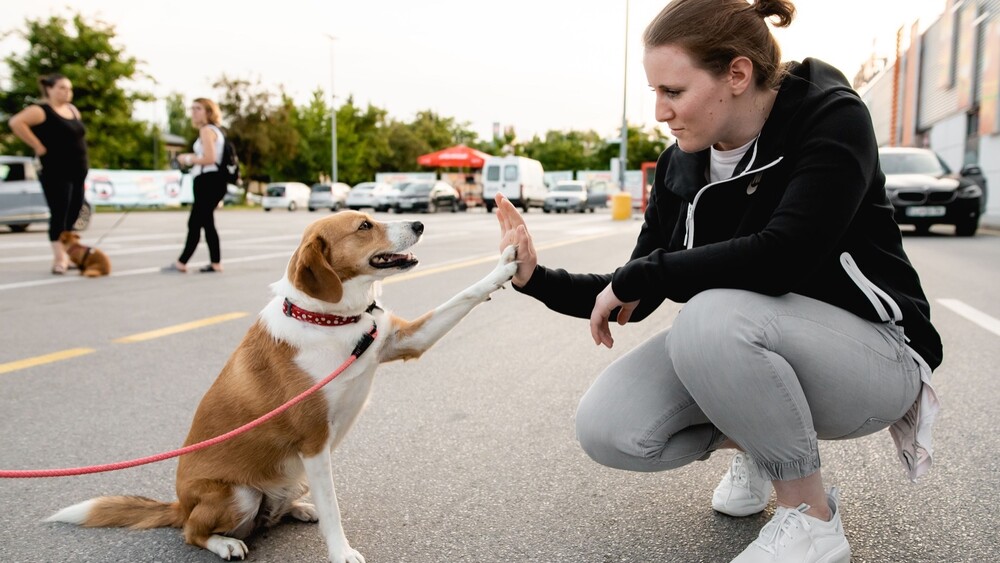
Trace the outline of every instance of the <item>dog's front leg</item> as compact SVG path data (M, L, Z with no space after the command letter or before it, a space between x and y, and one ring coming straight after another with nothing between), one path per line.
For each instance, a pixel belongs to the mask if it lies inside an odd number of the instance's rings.
M317 455L309 457L301 456L310 487L312 499L319 516L319 526L328 548L328 556L331 563L365 563L364 557L350 546L343 531L339 507L333 482L331 457L328 449L324 449Z
M399 359L413 359L418 357L450 330L477 305L489 299L490 295L512 279L517 267L516 260L516 247L508 246L502 253L497 265L487 276L459 293L443 304L412 322L393 317L394 330L381 350L380 360L384 362Z

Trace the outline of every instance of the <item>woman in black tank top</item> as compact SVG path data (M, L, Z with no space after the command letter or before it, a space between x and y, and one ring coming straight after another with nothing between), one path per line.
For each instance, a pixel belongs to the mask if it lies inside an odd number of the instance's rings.
M53 252L52 274L64 274L69 264L69 258L59 238L62 231L71 231L78 218L84 199L84 183L89 167L85 137L85 129L78 109L71 103L73 94L71 81L61 74L51 74L40 78L39 82L44 102L26 108L11 118L9 124L14 134L33 148L41 163L42 167L40 180L50 211L49 237Z

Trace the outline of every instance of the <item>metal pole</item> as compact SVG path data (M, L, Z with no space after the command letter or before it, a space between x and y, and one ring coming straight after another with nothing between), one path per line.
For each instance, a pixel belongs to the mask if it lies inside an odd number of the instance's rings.
M331 183L338 183L338 165L337 130L336 109L334 87L334 42L337 38L329 34L325 34L330 41L330 83L331 105L331 146L332 150L331 161Z
M620 150L619 161L620 159L619 174L619 187L621 191L625 191L625 175L627 163L627 119L626 115L627 97L627 87L628 39L628 20L629 2L626 0L625 27L625 46L623 92L623 105Z

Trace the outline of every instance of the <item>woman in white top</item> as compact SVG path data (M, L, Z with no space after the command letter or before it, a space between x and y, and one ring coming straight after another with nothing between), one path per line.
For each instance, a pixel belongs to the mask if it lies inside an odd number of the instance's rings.
M196 98L190 108L192 124L199 130L199 137L193 145L194 152L179 155L178 160L183 166L192 166L194 199L188 222L188 232L185 246L178 260L162 269L166 272L187 272L187 263L193 254L200 241L201 230L204 229L210 256L210 263L198 271L209 273L222 271L220 244L214 221L214 211L226 193L227 185L220 168L224 142L224 136L219 126L221 115L218 105L214 101L204 98Z

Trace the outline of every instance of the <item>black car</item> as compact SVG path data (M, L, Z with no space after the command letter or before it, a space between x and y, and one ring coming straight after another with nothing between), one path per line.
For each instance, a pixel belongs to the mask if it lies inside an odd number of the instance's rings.
M882 170L886 176L886 193L895 210L894 217L898 224L914 225L918 232L926 233L933 224L954 225L956 236L974 236L978 228L981 216L985 213L987 198L986 181L979 166L966 165L959 174L954 174L938 155L930 149L891 147L878 150Z
M433 212L440 210L448 210L455 212L463 209L463 204L457 190L447 183L442 181L414 181L403 186L395 199L393 211L397 213L414 211Z

